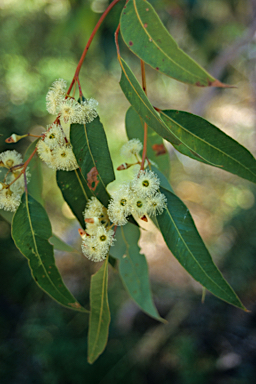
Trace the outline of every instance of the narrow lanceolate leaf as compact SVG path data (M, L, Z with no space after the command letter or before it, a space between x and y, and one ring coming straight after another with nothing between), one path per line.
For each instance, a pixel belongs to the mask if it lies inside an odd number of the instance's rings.
M86 206L88 200L92 195L90 190L85 182L80 170L76 168L76 170L68 172L64 171L57 171L56 178L57 176L57 183L62 193L64 199L67 203L78 220L83 228L85 228L85 224L83 216L83 212Z
M185 155L204 163L210 165L223 169L253 182L256 182L256 161L249 151L216 127L198 116L186 112L173 110L157 112L155 111L134 75L130 69L124 61L120 59L122 70L120 85L124 93L128 100L140 116L145 121L163 138L173 144L176 149Z
M107 258L101 268L91 277L90 294L90 314L89 323L88 346L88 362L92 364L99 356L104 350L106 346L107 342L109 329L110 319L110 314L108 300L108 294L107 290L108 286L108 258Z
M29 173L30 175L28 185L28 193L36 199L39 203L43 205L42 193L43 185L43 177L42 172L41 161L36 153L31 160L28 167ZM26 161L32 153L34 150L38 142L38 140L37 140L32 143L31 143L26 152L24 157L24 161Z
M197 154L193 152L180 141L171 131L161 118L159 113L155 110L151 104L133 73L129 67L122 58L119 59L122 70L122 74L120 82L121 87L123 92L130 103L143 120L145 122L156 132L163 138L170 142L173 145L182 153L200 161L213 165L207 161L203 159Z
M215 126L204 119L200 117L187 112L174 110L160 111L161 118L173 135L185 145L190 151L190 152L184 154L197 160L216 166L250 181L256 183L256 160L249 151L233 139L227 135ZM191 156L191 151L197 154L197 157ZM179 150L179 145L175 145L175 149Z
M198 86L216 86L223 87L227 86L217 80L208 73L190 57L186 53L180 49L175 41L164 26L150 3L143 0L130 0L124 7L120 20L122 36L129 49L145 62L158 71L179 81Z
M152 296L149 282L148 267L146 259L144 255L140 254L140 250L138 243L140 235L140 231L138 227L129 223L124 226L117 229L116 234L116 244L111 250L111 255L115 258L119 260L119 272L125 287L132 298L142 310L152 317L160 321L164 321L158 313L152 299Z
M148 127L147 142L147 157L152 161L157 164L160 170L168 177L170 173L170 162L169 155L166 149L162 138L155 131ZM144 123L143 121L133 107L130 107L127 112L125 121L126 127L126 132L129 140L136 138L140 140L143 144L144 138Z
M167 197L167 209L160 215L156 217L159 228L163 235L165 241L168 247L180 263L192 277L212 293L221 299L229 303L242 309L246 310L233 290L226 281L214 263L197 230L189 211L180 199L174 194L160 187L161 192Z
M52 235L51 225L49 219L45 210L41 204L37 202L34 198L26 194L23 194L21 204L13 217L12 228L12 236L17 247L20 251L28 260L32 275L38 286L59 303L68 308L84 312L88 312L77 301L69 291L64 284L60 274L55 264L53 253L53 247L48 240Z
M106 186L115 179L113 167L108 147L107 140L103 126L98 117L86 125L76 124L71 125L70 138L73 148L74 153L80 168L81 168L81 173L85 183L89 189L91 194L96 197L107 207L109 196L106 190Z

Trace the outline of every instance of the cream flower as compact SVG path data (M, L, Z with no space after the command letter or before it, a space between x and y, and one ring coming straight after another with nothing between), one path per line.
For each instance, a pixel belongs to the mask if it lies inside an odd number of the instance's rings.
M39 156L50 168L55 169L56 169L55 163L54 162L54 158L52 152L52 151L46 143L42 140L40 140L37 145L37 152Z
M125 225L127 222L127 218L131 213L131 208L132 192L130 188L130 184L124 184L120 189L120 190L114 193L113 194L112 198L108 206L108 214L109 218L114 224L119 225Z
M1 153L0 156L0 166L4 167L9 169L17 165L22 164L23 161L22 156L21 154L14 150L8 150L6 151Z
M99 218L103 213L103 206L100 202L96 197L91 197L91 198L87 203L86 208L84 212L84 216L85 220L87 218L97 217Z
M23 193L15 193L13 192L9 189L2 189L0 192L0 209L4 209L4 210L13 212L16 211L16 210L20 204L21 198L21 194Z
M109 248L113 243L114 237L113 239L114 233L115 232L111 229L107 230L106 229L103 225L99 225L97 229L97 233L95 235L95 239L97 240L99 247L99 248L106 249L108 250Z
M125 158L129 158L133 156L133 155L138 156L143 147L143 146L139 139L132 139L127 142L127 143L123 145L120 152L121 156Z
M98 241L94 236L87 236L82 240L82 244L81 246L83 254L90 260L95 262L99 262L104 260L106 257L108 249L103 249L99 246Z
M144 170L146 171L140 171L138 175L132 182L132 188L134 191L138 196L147 197L153 196L157 191L159 189L160 181L156 174L153 172L149 170Z
M82 101L81 104L81 109L82 113L81 115L81 119L79 122L80 124L84 124L88 123L92 121L96 118L98 114L96 110L98 103L95 99L91 98L90 99Z
M72 150L72 146L69 144L66 145L57 147L56 148L52 150L53 162L54 167L59 170L63 170L70 171L75 169L78 168L78 165L75 157Z
M65 99L59 104L58 108L58 112L65 123L76 123L80 121L82 113L81 106L77 101L72 98L67 98L69 99Z
M63 79L59 79L54 82L50 88L46 96L46 104L47 110L49 113L54 115L58 113L58 108L60 104L64 98L67 85L65 81Z
M148 199L148 205L147 212L149 216L153 216L158 214L162 214L164 209L166 208L167 200L166 196L163 194L159 192L158 191L155 195L149 198Z
M53 149L61 145L65 145L65 138L63 132L60 127L60 126L56 124L52 124L51 128L46 132L45 133L44 141L50 149Z
M145 197L137 196L135 195L132 200L131 205L131 211L133 216L134 214L135 218L140 218L147 214L149 205L148 203L148 199L144 198Z

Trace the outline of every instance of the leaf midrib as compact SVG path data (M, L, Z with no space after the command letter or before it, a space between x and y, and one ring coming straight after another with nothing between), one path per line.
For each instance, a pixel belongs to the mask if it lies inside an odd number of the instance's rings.
M26 204L28 219L31 232L33 240L34 245L36 249L36 254L38 257L40 261L40 264L38 265L41 265L44 271L46 276L50 283L57 292L66 300L68 299L57 289L57 288L53 283L49 276L48 272L43 263L39 253L38 250L35 235L32 224L32 222L29 209L28 194L25 194L26 198ZM47 242L47 239L43 239L46 240ZM67 303L66 305L68 306Z
M84 187L77 171L77 169L75 169L75 173L81 188L84 195L86 199L87 201L88 199L88 197L85 191Z

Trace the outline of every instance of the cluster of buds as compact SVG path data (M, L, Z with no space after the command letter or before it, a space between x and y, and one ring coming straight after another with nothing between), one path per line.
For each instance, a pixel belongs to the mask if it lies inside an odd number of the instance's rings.
M109 251L110 246L113 244L114 238L114 232L111 228L107 214L106 208L93 196L89 201L87 205L84 213L84 217L86 225L86 230L79 229L79 232L82 238L82 251L85 256L91 261L98 262L104 260Z
M92 99L84 100L79 103L73 98L66 95L66 91L67 85L63 79L59 79L54 82L48 92L46 98L46 103L47 111L51 114L58 116L66 123L75 123L82 124L89 123L97 117L97 113L96 108L98 104L97 100Z
M74 156L71 144L69 142L60 124L52 124L48 129L43 135L43 136L39 141L37 145L37 150L38 154L43 161L51 168L57 170L63 170L70 171L79 167Z
M13 212L17 209L20 204L22 194L24 190L24 179L21 174L23 167L23 160L21 154L14 150L8 150L1 153L0 156L0 160L1 174L3 174L3 178L0 184L0 209ZM29 175L26 169L26 176L27 183Z

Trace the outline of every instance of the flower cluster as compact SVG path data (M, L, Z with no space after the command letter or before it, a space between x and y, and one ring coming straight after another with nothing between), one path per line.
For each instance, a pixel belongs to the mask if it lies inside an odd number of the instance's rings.
M126 224L130 215L133 215L135 219L141 219L147 221L147 216L151 217L162 213L166 207L167 200L164 194L159 191L160 181L157 175L152 171L148 169L144 170L139 169L132 181L123 183L118 190L113 193L107 209L93 196L88 203L84 213L84 217L86 224L86 231L79 230L82 238L82 251L87 258L95 262L104 260L114 239L114 232L111 228L114 226L122 226ZM142 148L141 142L137 139L133 139L124 145L121 152L123 156L130 157L133 155L137 158L137 162L128 166L134 165L136 166L140 164L139 153Z
M3 172L4 176L3 180L0 183L0 209L13 212L17 209L20 204L21 198L24 188L24 179L21 174L20 178L19 176L22 170L23 164L23 160L21 154L14 150L8 150L1 153L0 156L0 167L4 168ZM28 171L26 171L26 175L27 181L29 176Z
M46 104L47 110L50 114L57 115L66 123L77 123L82 124L89 123L97 117L97 113L96 108L98 104L97 100L91 99L85 100L79 103L73 98L66 95L66 91L67 85L63 79L59 79L54 82L50 88L47 94L46 99Z
M118 191L114 192L114 193L108 207L108 218L116 225L125 225L127 222L127 216L132 215L137 219L145 218L147 215L150 216L161 214L166 206L166 196L158 191L160 183L159 179L155 173L147 169L139 172L139 173L131 182L123 184Z
M62 128L59 124L52 124L44 134L42 138L37 145L37 151L41 159L46 162L49 167L56 170L63 170L70 171L79 167L74 156L71 145L68 141L64 132Z
M106 209L94 196L89 201L87 205L84 213L84 217L86 224L86 231L83 231L82 236L82 251L85 256L90 260L97 262L104 260L109 251L110 246L113 244L114 238L114 231L110 227Z

